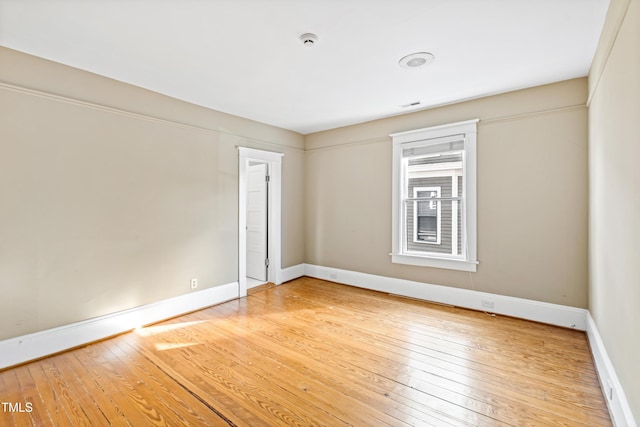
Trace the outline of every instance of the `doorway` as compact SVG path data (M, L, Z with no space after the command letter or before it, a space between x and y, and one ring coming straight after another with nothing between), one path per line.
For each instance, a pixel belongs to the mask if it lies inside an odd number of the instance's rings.
M268 247L268 199L269 175L268 164L250 160L247 168L246 191L246 267L247 288L266 283L269 260Z
M267 282L279 284L281 251L281 161L283 154L261 150L239 147L239 203L238 258L239 262L238 269L239 297L246 296L248 288Z

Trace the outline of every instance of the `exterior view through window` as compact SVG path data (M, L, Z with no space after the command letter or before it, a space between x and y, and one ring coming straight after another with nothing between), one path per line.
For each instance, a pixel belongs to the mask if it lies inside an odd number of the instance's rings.
M408 156L404 162L407 170L405 184L407 197L404 201L405 211L406 235L413 237L406 240L406 251L446 254L456 256L460 255L462 246L462 196L463 192L462 183L462 165L463 151L426 155Z

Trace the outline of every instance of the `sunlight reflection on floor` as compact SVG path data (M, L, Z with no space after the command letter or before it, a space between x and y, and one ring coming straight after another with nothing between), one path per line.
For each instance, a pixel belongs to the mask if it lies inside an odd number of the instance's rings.
M187 327L205 322L206 321L189 321L191 322L186 322L167 324L137 328L133 331L137 334L141 336L152 336L175 330L180 329Z
M193 346L199 344L197 343L155 343L154 345L156 350L161 351L169 350L174 349Z

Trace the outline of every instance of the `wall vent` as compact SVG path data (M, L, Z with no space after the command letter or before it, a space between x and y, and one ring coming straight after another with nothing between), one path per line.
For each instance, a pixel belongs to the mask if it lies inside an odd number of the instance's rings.
M402 108L406 108L420 105L421 103L420 101L416 101L407 104L401 105Z

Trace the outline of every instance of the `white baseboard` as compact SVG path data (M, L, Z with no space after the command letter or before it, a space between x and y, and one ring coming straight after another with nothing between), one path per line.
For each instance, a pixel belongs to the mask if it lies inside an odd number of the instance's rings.
M155 303L51 329L0 341L0 369L16 365L125 332L129 331L137 327L150 324L213 305L238 298L239 284L235 282L199 291L189 293Z
M472 309L510 316L565 327L585 331L586 327L586 316L587 310L578 308L476 291L424 283L320 266L305 264L305 275L317 278L388 293Z
M637 427L630 407L623 389L619 381L611 360L609 358L594 320L588 311L586 318L588 340L592 352L601 387L607 403L612 420L617 427Z
M305 264L299 264L289 267L285 268L281 270L279 275L280 283L279 284L301 277L305 275Z

